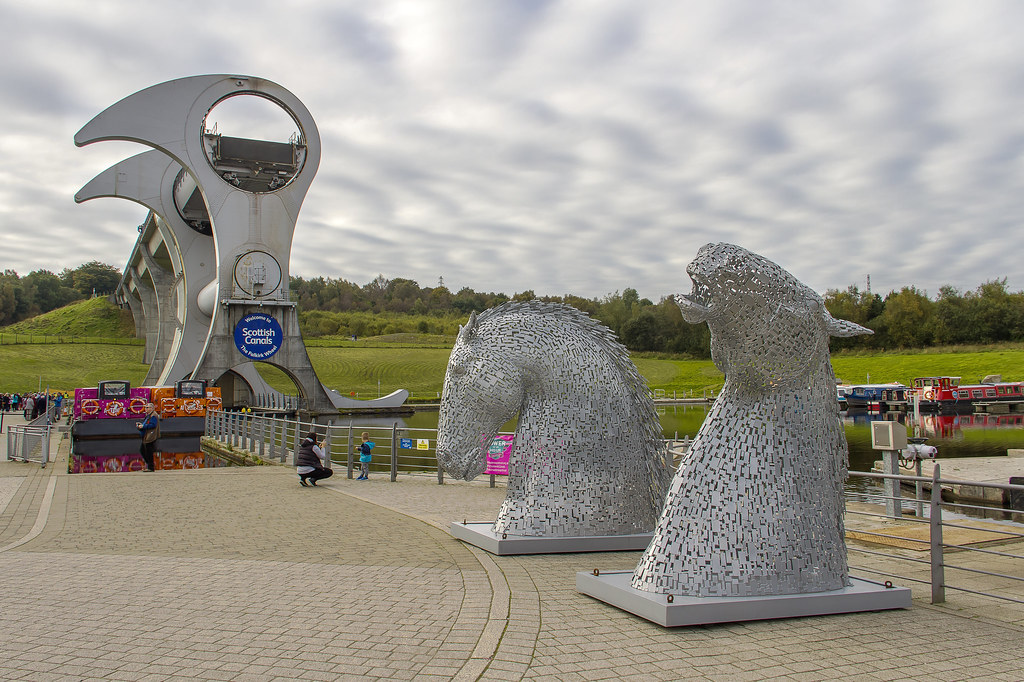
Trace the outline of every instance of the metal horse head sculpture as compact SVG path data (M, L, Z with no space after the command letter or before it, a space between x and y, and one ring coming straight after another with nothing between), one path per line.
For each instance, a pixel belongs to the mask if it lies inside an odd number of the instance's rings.
M676 473L652 542L633 573L632 586L643 591L699 596L751 596L817 592L844 588L849 583L843 525L843 483L846 477L847 445L839 417L834 376L829 360L828 337L872 333L861 326L832 318L818 295L773 262L732 244L707 244L686 269L694 284L691 295L676 297L684 318L691 323L707 322L712 334L712 358L727 380Z
M519 415L511 458L507 495L493 527L494 532L526 536L582 537L650 532L657 520L670 474L657 418L646 384L611 331L570 306L535 301L505 304L476 315L460 331L448 364L440 410L436 456L449 475L470 480L485 469L488 445L504 423Z

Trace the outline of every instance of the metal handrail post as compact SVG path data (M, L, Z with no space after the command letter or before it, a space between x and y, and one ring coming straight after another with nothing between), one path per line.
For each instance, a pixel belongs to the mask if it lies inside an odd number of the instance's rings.
M294 437L292 453L292 466L298 466L298 459L300 444L300 440L301 422L299 417L297 416L295 421L294 432Z
M397 432L397 422L393 423L391 438L391 474L390 479L393 483L397 480L398 464Z
M328 420L326 428L326 434L324 440L324 466L328 469L332 469L331 454L331 448L332 444L331 440L333 421Z
M260 435L258 449L259 458L263 459L265 454L266 444L266 439L267 421L265 418L261 418L259 422L259 427Z
M287 453L286 445L287 423L286 419L282 418L275 421L275 425L279 423L280 426L279 443L277 458L282 464L285 462Z
M352 480L354 471L354 458L353 435L353 426L350 422L348 429L347 450L347 478Z
M919 519L923 518L924 508L924 485L923 481L915 481L915 488L916 510L916 517ZM916 457L915 460L915 472L917 477L922 477L922 461L920 457Z
M931 604L945 603L944 560L941 502L940 465L936 461L932 474L932 481L930 511L930 550L931 572Z

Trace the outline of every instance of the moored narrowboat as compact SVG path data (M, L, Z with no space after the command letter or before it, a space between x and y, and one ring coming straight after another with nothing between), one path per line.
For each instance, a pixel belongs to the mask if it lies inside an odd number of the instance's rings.
M846 395L846 400L849 410L868 410L877 411L900 410L906 409L910 399L911 390L908 386L897 383L875 384L853 385L848 388Z
M913 390L919 402L919 410L926 412L930 411L947 412L972 412L976 403L1011 403L1024 404L1024 382L998 382L964 385L960 384L960 377L943 376L939 377L918 377L913 380Z

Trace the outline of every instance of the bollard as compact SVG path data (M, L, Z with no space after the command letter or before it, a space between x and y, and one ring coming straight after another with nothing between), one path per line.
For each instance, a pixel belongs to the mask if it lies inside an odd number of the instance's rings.
M1004 505L1010 509L1016 511L1024 511L1024 491L1018 490L1011 490L1004 494ZM1013 476L1009 478L1010 485L1024 485L1024 477Z
M883 483L886 509L886 515L891 518L902 518L902 507L900 483L897 478L885 478ZM886 450L882 452L883 461L883 473L890 475L896 475L900 473L898 462L899 451Z

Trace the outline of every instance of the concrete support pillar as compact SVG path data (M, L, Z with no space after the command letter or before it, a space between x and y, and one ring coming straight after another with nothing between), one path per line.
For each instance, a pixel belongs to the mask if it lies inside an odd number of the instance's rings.
M141 302L144 321L144 337L146 341L143 359L144 363L153 363L156 356L156 350L159 340L159 318L157 310L156 296L152 286L147 284L134 267L129 267L129 274L134 290Z
M175 279L173 273L166 270L159 265L150 251L149 244L140 240L138 251L146 266L146 271L152 283L156 305L157 343L150 368L144 381L145 385L153 385L157 383L169 359L176 325L174 298Z

